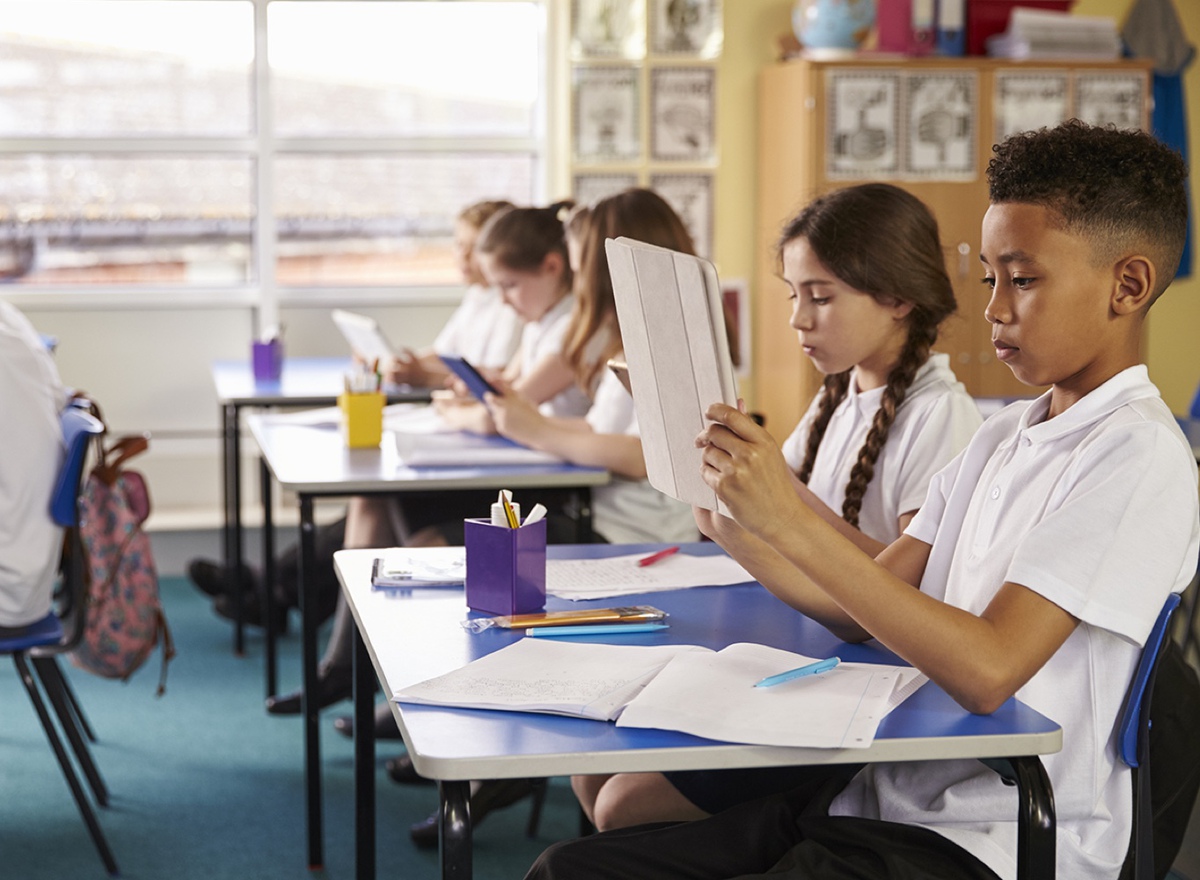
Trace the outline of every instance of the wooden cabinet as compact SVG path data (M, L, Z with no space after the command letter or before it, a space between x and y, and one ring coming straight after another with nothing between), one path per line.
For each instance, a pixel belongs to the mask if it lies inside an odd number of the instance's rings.
M763 71L759 89L759 148L756 264L753 293L753 408L767 417L768 428L780 440L793 428L822 379L800 351L789 320L787 289L779 278L774 249L781 225L814 196L835 188L873 180L897 184L923 200L935 212L959 312L944 324L936 349L949 353L956 373L972 394L981 397L1025 396L1038 392L1016 381L1007 367L996 361L983 311L988 300L979 255L981 220L988 205L986 169L993 144L1009 134L1076 116L1087 121L1142 126L1148 125L1149 68L1140 62L1069 64L1043 62L1018 64L989 59L853 59L841 61L790 61Z

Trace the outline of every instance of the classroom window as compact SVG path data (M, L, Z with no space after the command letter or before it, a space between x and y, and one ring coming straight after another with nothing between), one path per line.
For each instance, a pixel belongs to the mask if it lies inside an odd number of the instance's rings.
M0 280L31 292L113 286L154 295L180 289L260 291L266 300L287 299L289 288L355 285L382 289L456 284L452 247L453 215L470 200L501 197L527 203L538 199L545 174L545 0L40 0L0 0Z

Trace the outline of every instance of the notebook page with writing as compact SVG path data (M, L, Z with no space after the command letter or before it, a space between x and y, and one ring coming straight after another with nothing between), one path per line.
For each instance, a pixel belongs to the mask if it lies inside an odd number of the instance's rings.
M682 501L712 510L722 509L714 493L700 477L701 451L694 446L694 438L705 426L704 412L713 401L737 406L736 383L726 335L719 286L713 266L700 258L625 238L606 240L606 250L649 480L657 490Z

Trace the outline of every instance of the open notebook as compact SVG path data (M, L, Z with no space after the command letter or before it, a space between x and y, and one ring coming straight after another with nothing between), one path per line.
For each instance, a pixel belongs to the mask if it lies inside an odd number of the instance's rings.
M644 646L567 642L526 638L447 674L397 691L393 696L398 702L573 715L604 721L615 719L617 726L675 730L715 740L763 745L823 748L865 748L871 745L879 722L927 679L917 670L903 667L845 662L829 672L766 688L753 687L761 678L812 662L813 658L761 645L738 643L717 652L696 645Z
M626 238L605 240L615 299L649 481L656 489L679 500L711 510L721 510L717 497L700 476L701 451L694 446L694 438L705 426L704 412L714 401L737 405L737 385L727 337L718 279L712 264L700 258Z

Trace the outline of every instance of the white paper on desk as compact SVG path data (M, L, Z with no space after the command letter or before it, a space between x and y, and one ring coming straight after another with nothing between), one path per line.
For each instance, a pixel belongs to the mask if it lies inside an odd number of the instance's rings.
M390 590L415 589L425 587L462 587L465 582L465 547L445 547L441 548L424 548L414 554L403 548L389 548L379 552L380 568L380 579L372 578L372 587Z
M645 567L638 566L638 561L648 555L644 553L594 559L564 560L552 559L547 562L547 592L557 597L572 600L594 599L703 586L722 586L755 581L754 577L732 558L725 555L697 556L679 552Z
M824 748L868 748L873 741L878 724L894 706L892 702L915 692L914 679L923 675L912 668L844 662L831 671L764 688L753 687L762 678L810 663L817 659L766 646L742 643L730 646L714 654L685 654L675 658L632 700L616 723L621 726L675 730L715 740L773 746Z
M450 431L442 433L411 433L395 432L396 445L399 461L408 467L459 467L519 465L554 465L564 463L562 459L547 453L525 447L501 437L484 436L458 431Z
M432 405L417 403L401 403L390 405L384 408L383 425L386 430L415 434L433 434L450 432L450 428Z
M273 412L262 417L266 423L318 428L332 428L340 427L341 421L341 415L339 409L335 406L286 412Z
M649 481L660 492L689 504L726 512L701 476L701 451L693 441L705 426L705 412L710 404L720 402L737 407L737 388L726 332L721 292L715 269L707 260L626 238L606 239L606 251Z
M526 638L446 674L397 691L392 697L398 702L569 715L611 721L637 692L678 654L711 651L697 646L630 646L565 642L549 639Z

